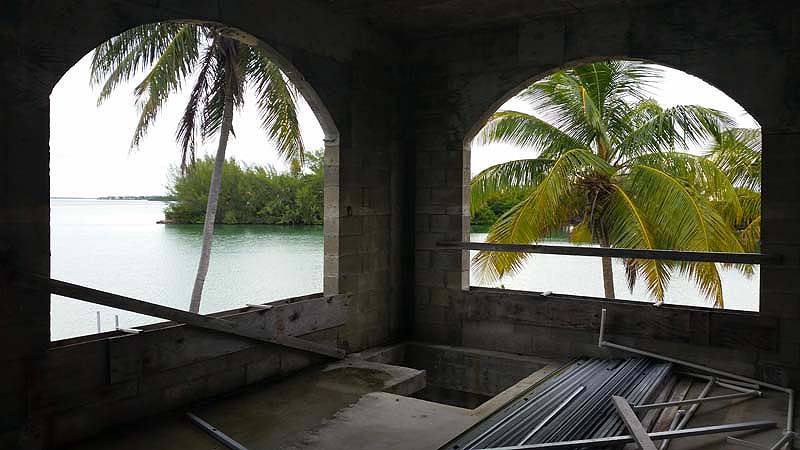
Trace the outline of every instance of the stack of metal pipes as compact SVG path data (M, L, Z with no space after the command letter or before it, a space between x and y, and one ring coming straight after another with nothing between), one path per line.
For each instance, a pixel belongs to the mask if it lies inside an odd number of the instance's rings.
M459 438L448 448L462 450L473 450L549 442L563 441L614 436L624 433L625 427L610 400L613 395L624 397L633 405L649 402L662 389L671 376L673 364L649 358L630 358L626 359L579 359L551 378Z

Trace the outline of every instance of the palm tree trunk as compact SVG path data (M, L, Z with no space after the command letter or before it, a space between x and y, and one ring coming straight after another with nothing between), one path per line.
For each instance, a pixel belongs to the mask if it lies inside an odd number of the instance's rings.
M215 221L218 205L218 200L221 187L222 174L228 140L233 120L233 99L231 81L230 78L225 87L225 96L223 114L223 120L221 126L217 152L216 154L208 196L203 232L202 247L196 277L193 288L189 310L195 313L199 311L205 279L208 273Z
M604 297L610 299L615 298L615 292L613 274L612 258L608 257L602 257L602 269L604 292ZM602 248L609 248L609 245L606 239L602 239L600 244Z

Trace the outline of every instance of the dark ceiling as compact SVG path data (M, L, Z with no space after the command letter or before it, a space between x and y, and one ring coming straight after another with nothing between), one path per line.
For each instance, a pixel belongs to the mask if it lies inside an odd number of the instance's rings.
M324 0L336 11L349 15L358 16L379 29L411 39L511 24L546 16L579 14L587 10L600 8L625 6L630 0ZM635 4L645 3L641 0L633 0Z

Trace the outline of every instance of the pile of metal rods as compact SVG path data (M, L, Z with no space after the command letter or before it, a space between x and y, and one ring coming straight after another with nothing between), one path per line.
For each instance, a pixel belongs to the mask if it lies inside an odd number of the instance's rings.
M626 429L609 398L614 395L623 397L633 404L640 404L648 401L660 390L671 375L672 364L648 358L610 359L579 359L561 373L536 388L523 398L497 413L481 427L477 427L464 435L450 446L451 449L470 450L560 441L606 437L620 435Z

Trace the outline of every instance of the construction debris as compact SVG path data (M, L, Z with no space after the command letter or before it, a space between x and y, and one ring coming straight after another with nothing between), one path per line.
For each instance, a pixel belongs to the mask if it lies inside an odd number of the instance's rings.
M576 361L551 378L465 434L456 442L451 443L449 448L467 450L608 437L620 435L626 429L610 400L612 395L619 395L636 404L647 402L660 390L671 375L672 364L645 358L618 359L612 360L583 358Z

